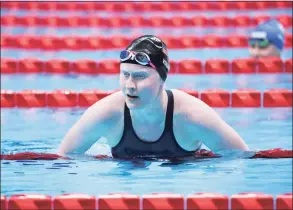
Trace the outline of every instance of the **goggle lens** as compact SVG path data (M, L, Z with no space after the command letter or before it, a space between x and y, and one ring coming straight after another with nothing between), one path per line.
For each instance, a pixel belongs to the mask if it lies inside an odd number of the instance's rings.
M121 51L120 55L120 59L121 61L125 61L131 58L132 56L133 58L131 59L133 59L138 63L145 66L145 65L149 65L153 67L154 68L156 67L152 64L150 59L148 55L142 52L137 52L137 53L125 50L124 50L122 51Z
M270 42L269 41L265 39L260 39L262 40L249 40L249 45L255 47L257 45L261 48L265 48L269 46L270 44Z

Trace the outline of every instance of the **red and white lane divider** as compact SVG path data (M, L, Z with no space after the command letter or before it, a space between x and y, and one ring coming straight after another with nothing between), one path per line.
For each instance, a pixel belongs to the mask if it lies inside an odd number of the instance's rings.
M241 1L207 2L185 2L183 1L179 3L177 2L109 2L88 2L84 3L80 2L71 2L70 4L67 2L31 2L11 1L1 2L1 9L21 10L30 10L35 11L39 10L48 11L54 11L58 10L65 11L94 11L117 12L147 12L160 11L158 12L166 11L183 11L187 12L190 11L202 11L209 10L213 11L244 10L253 10L276 9L292 9L292 1L256 1L252 2L248 1Z
M170 61L170 73L185 74L252 74L257 73L261 74L270 73L292 73L292 58L284 60L275 57L273 58L265 58L257 60L250 58L237 59L230 61L226 59L211 59L204 61L193 59L186 59L177 61L173 60ZM37 58L14 59L10 58L1 58L1 74L14 74L18 73L23 74L30 73L37 74L35 73L58 74L70 74L68 73L94 75L103 74L119 74L120 68L120 60L103 60L99 61L89 60L83 60L71 61L61 58L44 61Z
M270 16L258 16L252 17L244 15L242 16L229 17L225 16L212 17L200 16L185 17L181 16L167 17L157 15L148 17L139 16L131 17L109 16L111 17L95 17L91 16L87 17L70 16L66 17L51 16L47 17L39 16L24 16L6 15L1 17L1 25L4 26L14 27L18 26L33 27L48 27L52 28L67 27L93 27L97 28L104 27L111 28L128 27L198 27L236 27L253 27L262 22L271 18ZM292 16L286 15L280 15L275 17L286 28L292 27Z
M48 51L71 50L90 50L123 49L130 44L132 40L143 34L138 34L135 36L124 36L120 35L104 36L89 36L85 37L79 36L68 36L60 37L52 35L44 35L40 36L36 35L13 35L3 34L1 37L1 46L2 50L9 49L43 50ZM240 34L231 34L223 36L215 34L209 34L201 36L187 35L176 36L168 35L163 35L159 37L165 42L169 49L173 49L214 48L248 48L248 37ZM292 34L285 34L285 48L292 48Z
M292 193L281 194L276 196L276 198L272 195L255 192L249 193L240 193L229 196L216 193L199 193L191 194L186 196L173 193L155 193L142 195L142 196L125 193L116 193L96 196L84 194L66 194L54 196L55 197L39 194L30 194L14 195L7 197L1 194L1 210L16 209L24 210L28 209L32 210L49 209L67 210L71 209L80 210L88 209L97 210L126 210L131 209L140 210L173 210L178 209L187 210L196 209L201 210L214 209L249 210L263 210L267 209L274 210L292 210Z
M1 108L30 108L37 107L42 108L47 107L51 108L66 107L88 107L105 97L115 92L114 91L86 90L78 92L67 90L56 90L49 92L34 90L26 90L18 92L15 92L7 90L1 90ZM241 89L230 92L222 89L209 89L201 92L193 90L182 90L189 94L200 99L212 107L292 107L292 90L286 89L270 89L263 92L252 89Z
M32 210L37 209L106 209L110 210L121 209L168 209L172 210L177 209L226 209L237 210L241 209L245 210L256 209L272 209L281 210L292 209L292 193L278 195L275 200L272 195L261 193L243 193L235 194L230 197L216 193L198 193L186 196L169 193L155 193L141 196L124 193L115 193L113 194L103 195L96 197L91 195L79 194L65 194L54 197L38 194L31 194L13 195L9 197L1 196L1 210L16 209L28 209ZM13 154L0 154L1 160L44 160L71 159L54 154L34 153L28 152ZM292 158L292 150L285 150L277 148L278 149L265 150L257 152L249 158ZM218 158L221 157L207 150L200 150L195 154L195 158ZM102 160L108 160L112 158L104 155L98 155L93 157Z

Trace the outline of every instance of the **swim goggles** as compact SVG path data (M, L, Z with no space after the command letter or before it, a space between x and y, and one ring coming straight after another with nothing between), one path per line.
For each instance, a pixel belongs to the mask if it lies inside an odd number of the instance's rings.
M265 39L251 39L248 41L250 46L253 47L257 46L255 45L257 44L260 48L264 48L268 47L271 43L270 44L269 40Z
M122 50L120 54L120 60L123 62L129 60L129 59L134 60L139 64L145 66L149 65L153 68L156 69L156 66L151 62L150 58L146 53L142 52L135 52L126 50Z

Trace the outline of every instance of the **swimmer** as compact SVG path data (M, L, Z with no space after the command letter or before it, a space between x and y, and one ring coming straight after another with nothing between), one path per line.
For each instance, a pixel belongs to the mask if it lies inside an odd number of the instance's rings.
M284 46L285 35L284 34L284 29L282 25L276 20L272 19L260 24L250 33L249 38L249 52L251 56L255 58L270 57L280 57Z
M167 48L164 42L155 36L150 35L146 35L136 39L124 50L120 54L120 86L121 90L110 95L98 101L86 110L79 120L72 127L65 136L59 148L57 153L63 156L71 154L80 154L84 153L95 143L102 137L106 138L114 158L144 157L167 158L176 158L193 156L195 152L200 149L202 143L210 149L215 152L222 150L230 150L249 151L248 147L238 133L230 126L209 106L199 99L177 89L165 90L164 85L170 68Z

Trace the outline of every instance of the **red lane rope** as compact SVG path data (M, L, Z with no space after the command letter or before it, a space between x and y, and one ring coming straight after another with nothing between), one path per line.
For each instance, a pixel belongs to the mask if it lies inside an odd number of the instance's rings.
M37 153L31 152L22 152L20 153L14 154L10 154L4 155L6 154L1 154L0 156L2 160L48 160L65 159L70 159L54 154Z
M210 2L185 2L183 1L179 3L177 2L130 2L88 2L84 3L78 2L72 2L69 4L66 2L11 2L5 1L1 3L1 9L21 10L19 9L35 11L37 10L50 11L54 12L55 11L87 11L124 12L145 12L160 11L158 12L167 11L186 11L184 12L193 11L211 11L246 10L253 10L276 9L288 9L292 8L292 2L288 1L260 1L256 2L242 1L238 2L238 1Z
M272 57L267 58L262 58L257 60L252 58L244 58L231 60L223 59L210 59L203 61L194 59L170 60L170 69L169 73L186 74L212 74L216 73L223 74L232 74L273 73L292 73L292 58L284 60L280 58ZM86 59L82 60L70 61L64 58L54 59L45 61L37 58L14 59L10 58L1 58L1 74L32 73L63 74L86 74L90 75L107 74L120 74L120 64L119 60L102 60L98 61Z
M46 153L24 152L20 153L14 154L1 154L0 156L1 160L47 160L66 159L71 159L67 157L63 157L55 154ZM255 154L248 158L252 159L261 158L270 158L274 159L279 158L293 158L293 155L292 150L289 150L278 148L274 149L264 150L256 152L255 153ZM210 158L220 158L221 156L214 153L210 151L203 149L202 149L195 153L195 159ZM97 155L92 157L103 160L104 159L114 159L110 156L104 155Z
M67 90L57 90L49 92L30 90L15 92L7 90L1 90L1 108L11 108L15 107L22 108L29 108L36 107L43 108L48 107L52 108L71 107L89 107L101 99L115 92L116 91L110 91L88 90L78 92ZM222 89L209 89L199 92L195 90L180 89L183 91L193 96L198 98L207 104L212 107L285 107L292 107L292 90L286 89L270 89L263 92L252 89L241 89L230 92Z
M270 19L270 16L260 16L252 17L243 15L230 18L225 16L208 17L202 16L195 16L189 17L177 16L171 17L155 16L145 17L141 16L129 17L121 17L117 16L109 17L92 17L94 16L86 17L71 16L65 17L51 16L47 17L35 16L23 16L23 17L12 15L6 15L1 17L1 25L13 27L13 26L40 27L48 27L52 28L65 27L108 27L106 28L112 27L116 28L123 27L194 27L198 26L201 27L253 27L266 20ZM286 28L292 27L292 16L286 15L280 15L275 17Z
M10 49L43 50L49 51L70 50L75 50L79 51L84 50L95 50L118 49L123 49L131 43L131 41L143 34L138 34L132 37L130 36L115 35L109 36L89 36L85 37L79 36L66 36L62 37L47 35L37 36L39 35L9 35L1 35L1 49ZM165 35L159 35L161 39L165 42L169 49L177 49L210 48L248 48L248 38L246 35L238 34L231 34L223 36L215 34L209 34L204 36L184 35L179 36ZM285 48L292 48L292 34L285 34Z
M230 196L213 192L201 192L185 195L167 192L152 192L154 193L139 195L125 192L123 193L113 193L98 195L97 196L89 194L79 193L69 193L53 196L41 194L14 194L8 197L1 195L1 210L16 209L33 209L31 210L42 209L63 210L74 209L78 210L85 209L139 209L143 210L182 209L233 209L231 210L239 209L252 210L259 209L292 210L292 193L288 193L278 194L274 199L274 195L257 192L242 192L234 194Z
M279 148L275 148L277 149L265 150L257 152L254 156L250 157L252 158L291 158L293 157L292 150L287 150Z

